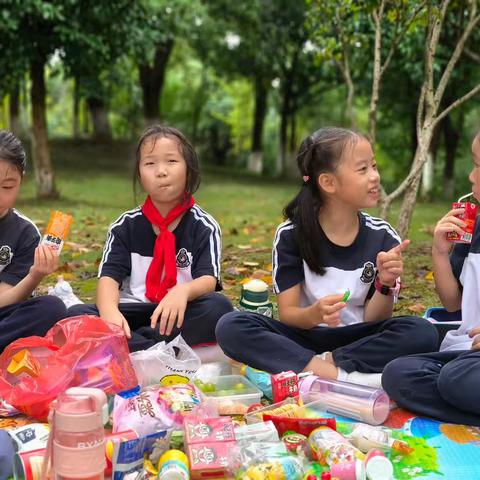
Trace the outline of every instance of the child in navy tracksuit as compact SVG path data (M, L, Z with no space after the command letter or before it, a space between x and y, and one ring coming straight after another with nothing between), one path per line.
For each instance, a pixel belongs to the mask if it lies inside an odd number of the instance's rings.
M373 207L378 203L380 180L371 146L366 138L350 130L324 127L305 139L296 160L304 183L298 195L285 209L286 221L277 228L273 249L273 283L277 294L280 322L258 314L242 312L226 314L217 325L217 339L225 354L252 367L275 373L287 370L311 371L321 377L379 386L382 369L389 361L401 355L420 352L436 347L437 334L433 326L423 319L412 317L391 318L394 299L403 265L401 253L407 245L387 222L364 213L360 209ZM349 292L348 300L342 297Z
M39 244L41 237L37 227L29 219L13 208L17 197L25 170L26 162L25 152L20 142L10 131L0 131L0 353L12 342L21 337L36 335L42 336L58 321L67 316L65 304L58 298L51 296L29 298L44 276L55 271L58 266L58 258L49 247Z
M220 290L221 231L214 218L196 205L192 195L199 185L199 166L195 151L184 135L174 128L157 125L146 129L138 143L136 160L136 175L148 197L142 206L121 215L110 227L100 266L96 305L76 305L69 309L70 316L84 313L99 314L104 320L117 324L124 329L132 351L145 349L162 340L168 340L180 333L189 345L216 343L215 326L220 317L233 309L229 300L215 290Z
M436 225L432 249L432 256L436 290L445 308L450 311L462 310L462 323L458 330L448 332L445 337L438 352L421 354L397 359L386 366L382 380L384 388L399 405L412 411L448 422L461 423L480 426L480 224L478 217L471 244L457 244L452 248L452 243L445 238L448 232L455 231L461 234L466 223L456 217L463 210L455 209L448 212ZM472 145L473 168L469 176L474 197L480 201L480 132L475 138Z

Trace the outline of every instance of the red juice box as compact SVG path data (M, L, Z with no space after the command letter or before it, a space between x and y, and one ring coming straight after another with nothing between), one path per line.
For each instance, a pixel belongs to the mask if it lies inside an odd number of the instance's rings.
M196 416L190 416L184 419L185 443L190 444L211 442L234 441L235 439L234 427L230 417L225 417L203 418Z
M285 398L290 397L298 398L299 394L298 379L297 375L293 371L289 371L283 372L271 376L273 404L283 401Z
M461 234L461 235L454 231L447 233L447 239L452 242L457 243L462 243L469 244L471 243L475 227L476 219L478 211L478 205L470 202L463 202L462 200L467 197L472 195L471 193L462 197L456 202L452 203L452 208L455 209L462 208L463 212L456 216L467 224L463 229L465 233Z
M229 455L236 442L232 441L226 442L210 442L191 444L187 446L187 453L190 464L191 479L219 478L223 478L227 476L227 471L229 462L228 459Z

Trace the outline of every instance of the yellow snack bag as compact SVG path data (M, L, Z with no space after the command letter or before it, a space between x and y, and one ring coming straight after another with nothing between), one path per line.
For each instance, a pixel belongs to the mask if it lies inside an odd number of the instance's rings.
M56 210L51 212L51 217L41 242L51 247L59 256L73 221L73 216Z

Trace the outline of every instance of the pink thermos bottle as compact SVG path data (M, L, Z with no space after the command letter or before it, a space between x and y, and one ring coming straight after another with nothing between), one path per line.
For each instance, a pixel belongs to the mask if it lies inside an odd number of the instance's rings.
M104 476L105 462L104 413L106 409L107 399L105 393L101 389L73 387L67 390L52 404L49 419L51 430L49 444L51 451L51 480L103 480Z

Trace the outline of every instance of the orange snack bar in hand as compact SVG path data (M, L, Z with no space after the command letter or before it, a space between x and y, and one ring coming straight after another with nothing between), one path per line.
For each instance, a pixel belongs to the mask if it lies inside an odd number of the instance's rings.
M51 247L59 256L73 221L73 216L56 210L51 212L51 217L41 242Z

